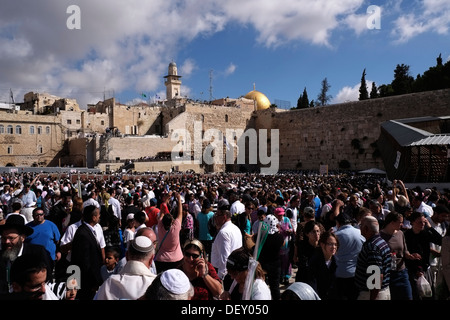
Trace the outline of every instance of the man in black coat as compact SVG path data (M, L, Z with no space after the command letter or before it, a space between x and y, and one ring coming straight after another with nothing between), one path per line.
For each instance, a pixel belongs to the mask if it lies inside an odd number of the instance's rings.
M39 259L43 259L47 267L47 282L52 280L53 269L54 263L44 246L29 243L25 243L25 238L33 233L34 230L30 227L25 225L25 221L21 215L10 215L4 224L0 226L1 243L0 258L0 294L8 294L10 287L10 268L15 259L19 256L27 254L36 255Z
M91 205L83 208L83 222L77 229L72 244L72 249L71 264L76 265L80 268L81 278L81 288L77 296L80 300L92 300L98 288L103 283L100 270L103 263L103 257L101 249L96 236L93 232L102 232L102 229L95 229L96 224L98 224L100 220L100 209L95 206Z

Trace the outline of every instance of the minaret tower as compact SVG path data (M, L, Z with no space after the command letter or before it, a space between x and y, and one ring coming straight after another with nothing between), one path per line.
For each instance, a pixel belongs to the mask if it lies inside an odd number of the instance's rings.
M164 77L165 78L166 94L167 100L178 99L176 98L181 98L181 82L180 78L182 77L177 74L177 68L176 63L172 61L169 65L168 69L168 73L169 74Z

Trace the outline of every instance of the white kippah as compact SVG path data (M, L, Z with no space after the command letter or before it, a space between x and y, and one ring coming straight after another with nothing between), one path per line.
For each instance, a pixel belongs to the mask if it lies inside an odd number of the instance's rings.
M148 237L144 236L137 236L132 243L133 248L140 252L150 252L153 248L153 244L151 240Z
M188 278L184 272L178 269L169 269L161 274L161 282L164 287L169 291L174 294L183 294L187 292L190 288L190 282Z

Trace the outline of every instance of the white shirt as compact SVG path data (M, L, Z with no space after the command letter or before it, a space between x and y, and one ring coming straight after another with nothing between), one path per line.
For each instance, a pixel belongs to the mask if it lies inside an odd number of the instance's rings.
M445 235L446 231L447 230L442 227L442 223L438 223L436 224L431 218L427 218L427 219L430 223L431 227L434 228L443 238ZM429 262L430 266L434 266L434 267L438 266L439 262L439 257L436 257L432 254L430 254L430 260ZM430 242L430 248L438 252L441 252L441 246Z
M292 226L295 232L296 232L297 228L298 214L298 209L295 207L289 207L285 210L287 211L289 208L292 212L292 216L293 217L289 218Z
M422 201L420 205L416 210L416 211L424 213L425 217L427 217L427 218L432 216L434 212L432 207L428 205Z
M125 228L123 234L123 240L125 244L126 245L127 245L129 241L133 240L135 235L135 231L131 229L127 228Z
M50 285L46 283L45 286L45 292L42 296L42 300L60 300L55 294L53 291L51 286Z
M26 193L23 193L22 201L25 207L30 207L33 202L36 203L37 199L35 194L34 191L30 190Z
M72 242L77 229L81 225L82 221L80 220L68 226L66 230L62 236L60 242L60 246L65 245ZM103 233L103 230L100 224L97 223L94 227L93 230L95 230L95 235L99 244L101 248L105 248L106 244ZM69 252L66 257L68 261L71 261L71 252Z
M9 191L7 193L3 193L0 198L1 198L2 204L5 205L10 206L10 202L12 197Z
M226 263L227 259L231 252L238 248L242 247L242 234L239 228L234 224L230 221L227 221L221 228L216 236L212 245L211 254L211 262L214 267L218 269L218 274L219 278L223 279L227 273L226 268Z
M254 281L252 290L251 299L252 300L272 300L272 298L269 286L266 283L266 282L259 278Z
M112 205L113 212L116 217L120 220L121 220L121 206L119 200L113 197L109 197L111 198L108 201L109 205Z
M145 264L139 261L129 260L119 274L113 274L107 279L104 282L100 287L94 297L94 300L136 300L144 295L147 289L156 277Z
M230 213L233 214L237 213L239 214L245 212L245 205L241 202L238 200L231 205L230 209Z
M250 297L250 300L272 300L271 292L269 287L264 280L258 278L254 280ZM237 284L236 280L234 280L230 288L230 293L234 290L236 290Z

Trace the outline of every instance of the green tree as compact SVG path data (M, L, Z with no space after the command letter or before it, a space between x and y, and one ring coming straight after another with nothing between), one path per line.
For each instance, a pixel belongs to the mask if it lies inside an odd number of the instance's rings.
M369 95L365 78L366 74L366 69L364 69L362 75L361 80L361 84L359 90L359 101L369 99Z
M436 58L437 62L437 67L439 67L443 66L443 61L440 53L437 59Z
M302 94L300 96L297 102L297 109L302 109L307 108L311 105L309 105L309 101L307 92L306 87L305 87Z
M414 78L410 75L409 70L410 66L403 64L399 65L397 65L396 69L394 71L394 79L391 84L393 90L395 95L399 95L404 94L411 93L414 80Z
M387 84L387 85L384 84L379 86L379 97L385 97L392 96L394 95L394 91L391 84Z
M450 61L443 65L441 54L436 58L436 66L430 68L421 75L419 74L414 82L413 87L413 92L417 92L435 90L450 88Z
M370 95L370 99L374 99L379 97L378 89L374 81L373 83L372 81L372 85Z
M321 85L321 90L318 96L317 97L317 103L319 106L323 106L327 105L330 100L331 100L332 96L327 94L330 87L331 87L326 77L322 80Z

